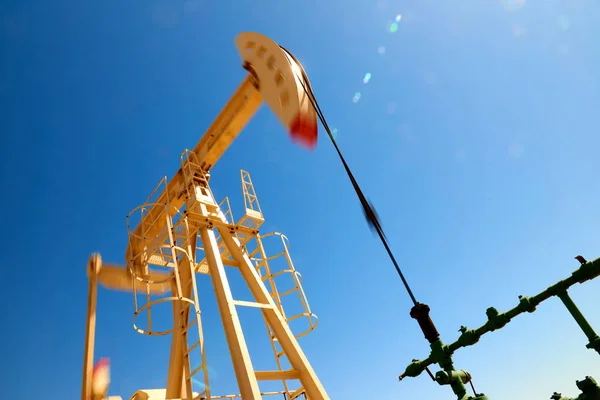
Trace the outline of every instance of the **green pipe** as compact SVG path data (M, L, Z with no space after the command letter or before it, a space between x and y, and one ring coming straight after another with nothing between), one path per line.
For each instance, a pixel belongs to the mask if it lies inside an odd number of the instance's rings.
M566 307L589 340L589 344L585 347L596 350L600 355L600 338L583 315L566 291L563 293L558 295L558 296Z
M439 339L431 343L431 351L429 356L422 361L416 360L409 364L400 378L419 376L429 365L438 364L443 371L437 372L435 380L440 384L449 384L460 400L487 400L486 396L482 394L477 394L473 397L467 395L464 383L469 382L470 378L465 381L462 377L462 371L458 372L454 369L452 355L457 349L475 344L486 333L502 328L515 317L526 312L532 313L540 303L554 296L559 297L590 341L586 347L594 349L600 354L600 337L598 336L567 293L567 289L577 283L581 283L600 277L600 258L590 261L586 261L577 256L582 265L567 278L558 282L535 296L531 297L519 296L519 304L506 312L500 313L492 306L485 311L489 321L477 329L468 329L462 325L460 329L461 334L455 342L445 346ZM590 384L591 393L580 400L600 400L595 381L591 378L586 378L583 382ZM560 394L555 393L556 398L562 398Z

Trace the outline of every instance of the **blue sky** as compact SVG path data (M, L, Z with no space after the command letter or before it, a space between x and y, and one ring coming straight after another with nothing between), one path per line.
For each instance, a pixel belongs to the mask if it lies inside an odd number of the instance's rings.
M192 148L245 76L232 40L241 31L258 31L283 44L303 62L328 121L337 131L339 144L369 198L375 204L393 248L419 300L429 304L444 341L453 342L461 325L480 326L490 305L502 311L516 304L518 294L534 295L578 267L574 255L600 257L598 162L600 107L600 6L592 0L418 1L170 1L4 1L0 7L0 127L3 156L1 171L4 199L2 323L3 398L30 399L42 391L47 399L73 399L79 397L87 294L86 262L89 252L100 251L106 261L122 263L127 236L124 216L144 201L161 177L175 173L182 150ZM448 388L439 387L424 376L399 383L395 380L410 360L428 355L428 345L408 313L411 305L380 243L369 231L346 175L324 133L314 153L296 147L265 106L213 170L211 184L218 199L228 195L239 219L243 209L238 170L250 171L267 221L265 230L282 230L290 239L295 266L304 276L304 289L321 325L300 342L332 399L419 398L453 399ZM549 397L554 390L576 396L575 380L600 371L598 355L584 348L587 341L558 300L552 299L533 315L526 315L456 355L456 366L471 371L477 389L496 399ZM112 358L112 393L128 398L136 389L164 387L169 339L142 337L130 327L134 304L129 294L100 290L96 355ZM214 393L227 394L237 391L208 277L199 278ZM595 328L600 329L598 281L573 288L572 295ZM260 320L242 317L256 365L270 357ZM394 33L389 27L399 13L402 17Z

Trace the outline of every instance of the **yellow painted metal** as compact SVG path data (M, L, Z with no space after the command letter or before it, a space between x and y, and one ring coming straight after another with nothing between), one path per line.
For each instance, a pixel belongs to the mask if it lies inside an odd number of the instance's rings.
M88 261L88 280L89 284L88 291L87 321L86 326L86 337L84 345L84 364L83 373L82 396L82 400L90 400L92 397L92 377L94 353L96 318L96 310L98 274L102 267L102 260L100 254L92 254Z
M296 339L290 329L285 319L279 311L273 299L267 290L259 275L248 256L242 249L237 238L230 234L223 228L218 228L223 240L226 244L233 257L239 263L238 267L247 285L258 303L265 304L271 306L262 309L264 317L284 351L293 369L299 373L299 379L306 393L311 400L323 400L329 398L325 390L300 347Z
M254 115L262 103L262 99L257 89L255 80L252 76L248 75L202 138L192 151L199 158L204 171L208 172ZM146 223L147 230L144 235L158 238L157 243L166 240L164 220L161 216L166 210L173 213L183 206L185 199L181 196L183 191L182 169L179 169L173 178L167 182L166 187L160 194L156 202L157 206L150 208L145 215L143 219L131 235L126 254L126 260L133 260L133 268L140 270L142 266L138 255L144 252L144 242L136 239ZM169 204L168 210L161 205ZM147 221L154 221L148 224Z
M288 130L298 115L316 119L297 72L297 67L276 43L259 34L247 33L239 35L236 43L249 74L195 147L182 153L180 168L172 179L163 178L144 204L134 209L128 218L129 236L125 268L110 266L96 278L104 287L124 291L129 286L134 296L134 328L143 335L172 335L171 350L165 391L138 391L131 399L234 399L255 400L278 394L292 399L303 393L311 400L329 399L326 392L298 343L297 338L313 330L317 319L311 312L300 284L300 275L296 272L289 256L285 237L281 236L284 250L269 258L264 245L258 231L264 220L250 176L245 170L241 172L245 209L243 217L235 223L227 198L218 205L209 186L210 171L265 100ZM208 274L212 282L239 388L240 395L214 396L210 390L196 277L196 273ZM277 371L255 371L246 343L237 311L238 306L258 307L262 312L278 367ZM255 299L254 303L233 299L226 273L227 266L238 268ZM152 317L153 307L162 303L172 304L173 326L157 330ZM287 318L281 298L291 293L298 293L303 312ZM258 382L264 380L282 381L284 389L278 392L261 393ZM281 293L276 288L275 277L287 273L293 279L293 289ZM307 317L308 327L295 335L287 323L300 317ZM273 272L271 261L282 256L287 266L279 272ZM93 335L85 341L92 352L86 347L86 372L89 358L93 358ZM205 389L200 394L192 391L192 379L200 379ZM197 340L192 341L190 333L197 333ZM291 390L291 381L300 382ZM88 374L84 373L84 392ZM200 362L192 362L194 353ZM282 362L286 358L290 367ZM95 293L90 285L90 295ZM94 320L88 317L88 324Z
M211 278L215 292L233 364L239 388L242 398L247 399L260 399L260 392L257 381L254 376L254 371L244 337L234 301L227 279L224 267L219 256L216 239L213 231L206 228L202 228L200 233L205 247Z

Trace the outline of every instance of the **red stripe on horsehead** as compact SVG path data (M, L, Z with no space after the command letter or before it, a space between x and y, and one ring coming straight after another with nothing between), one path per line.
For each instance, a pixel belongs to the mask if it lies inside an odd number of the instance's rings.
M310 114L298 113L289 127L291 139L295 142L309 150L313 150L316 146L318 139L318 126L316 118Z

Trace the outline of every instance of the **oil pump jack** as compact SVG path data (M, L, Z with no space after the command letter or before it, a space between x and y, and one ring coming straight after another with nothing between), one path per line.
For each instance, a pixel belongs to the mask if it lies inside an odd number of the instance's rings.
M103 264L98 254L91 256L88 269L90 288L82 399L102 398L107 394L93 392L92 378L97 284L113 290L131 290L134 295L134 330L147 335L172 335L171 353L166 382L166 389L137 391L130 400L167 399L260 399L267 396L284 395L290 400L304 396L316 400L330 399L298 342L298 338L313 330L316 325L316 317L311 311L301 286L301 276L295 269L288 251L287 237L278 233L267 235L279 238L281 251L271 256L266 253L264 242L266 236L258 233L264 218L248 171L241 172L246 214L238 221L234 222L227 198L221 204L216 201L209 185L210 171L263 103L267 104L287 129L293 140L309 148L315 147L317 137L316 113L305 90L300 67L290 54L270 39L257 33L241 33L235 42L248 75L193 150L185 150L181 156L181 167L170 180L163 179L148 199L128 216L129 239L125 256L125 266ZM203 331L196 279L196 274L209 274L214 290L240 392L236 395L218 396L211 393L204 346ZM237 312L237 307L253 307L261 310L279 369L271 371L256 371L251 360ZM255 302L234 300L224 267L238 268ZM152 328L152 307L163 302L172 302L173 325L170 330L158 332ZM303 309L299 314L287 315L281 299L295 293ZM259 382L266 380L282 381L283 390L266 394L259 389ZM278 291L276 279L287 274L292 282L292 288L284 292ZM284 257L287 267L279 271L272 271L270 265L275 257ZM288 322L293 320L306 320L306 329L293 333ZM193 390L193 381L200 381L202 389L199 393ZM194 351L200 360L194 369L191 359ZM143 327L138 320L143 314L148 321ZM195 331L195 340L190 342L191 331Z
M303 68L292 54L268 38L257 33L241 33L235 42L248 75L193 150L185 150L181 156L181 167L171 179L164 178L146 201L128 216L129 237L124 266L103 263L99 254L93 254L88 262L89 291L82 394L82 400L121 400L121 397L106 397L109 380L107 362L103 360L93 367L97 288L98 283L108 289L132 291L134 300L134 329L145 335L172 335L170 359L165 389L141 390L134 393L130 400L169 400L232 399L255 400L271 396L283 396L289 400L304 397L313 400L330 399L297 340L314 329L318 321L310 309L301 284L301 277L292 263L287 238L279 233L260 235L259 228L265 221L248 171L241 172L245 209L245 215L235 223L227 198L218 204L209 186L210 170L265 101L289 132L293 140L309 148L315 147L317 139L317 116L321 120L340 157L361 202L367 221L382 241L413 303L410 316L416 319L432 350L427 358L410 363L400 378L415 377L426 371L434 382L450 387L457 400L488 400L485 394L476 392L469 372L455 368L452 356L458 349L475 344L485 334L502 328L520 314L534 312L541 303L553 297L560 299L589 340L587 347L600 353L600 339L566 291L576 284L600 277L600 258L588 262L581 256L576 257L581 266L569 276L533 297L519 296L519 305L502 314L492 306L486 310L487 322L477 329L460 328L461 336L451 344L444 344L430 316L430 307L417 301L393 256L374 209L364 196L337 146L317 103ZM197 274L209 274L216 297L240 393L232 395L215 395L210 388L196 278ZM238 318L237 307L252 307L261 309L278 368L272 371L255 371ZM240 271L255 300L251 302L233 299L226 273L226 266ZM165 331L152 330L152 307L165 301L172 304L173 327ZM582 393L575 399L554 392L553 400L600 400L600 386L589 376L576 383ZM303 309L299 314L287 315L281 299L294 292ZM263 242L268 237L280 238L282 251L272 256L268 255ZM266 380L281 381L282 391L261 392L258 382ZM282 275L290 275L293 288L282 293L275 282ZM293 333L289 323L295 320L305 320L305 329ZM274 271L272 261L279 256L286 260L286 268ZM192 352L197 352L200 360L196 365L191 362ZM194 391L192 384L199 375L200 391ZM434 375L428 368L437 364L441 369ZM138 321L143 314L148 323L143 328ZM473 395L467 393L466 384L471 384ZM189 341L194 330L197 338Z

